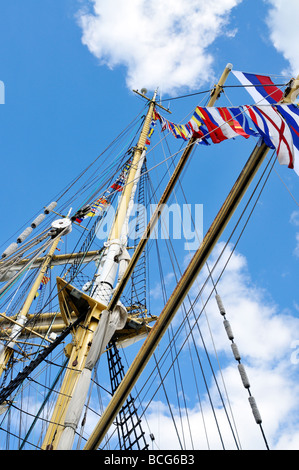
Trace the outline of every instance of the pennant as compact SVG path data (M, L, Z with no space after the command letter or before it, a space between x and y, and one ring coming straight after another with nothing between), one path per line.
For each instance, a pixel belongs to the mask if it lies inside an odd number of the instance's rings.
M275 147L279 163L287 165L290 169L294 167L294 151L292 134L286 122L273 106L253 106L250 112L251 114L255 113L255 117L260 116L259 126L261 122L266 123L267 127L264 125L262 131L271 142Z
M283 99L283 93L272 81L268 76L259 75L237 71L232 70L232 72L242 85L245 86L248 92L254 100L254 102L260 105L263 105L267 103L273 104L277 103Z

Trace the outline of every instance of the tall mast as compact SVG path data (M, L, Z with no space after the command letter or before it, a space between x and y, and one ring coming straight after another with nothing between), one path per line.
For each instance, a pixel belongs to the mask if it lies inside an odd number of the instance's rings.
M138 261L138 260L146 245L154 228L160 217L164 206L167 202L175 186L178 181L193 150L197 140L197 137L191 137L185 149L182 154L176 167L159 201L155 211L154 211L143 235L134 252L134 253L125 273L114 291L112 298L108 306L108 310L113 309L117 303ZM223 86L232 68L232 64L227 64L218 82L213 89L207 106L212 108L219 97L223 89Z
M126 229L138 180L140 176L142 164L145 157L145 146L153 116L157 91L152 98L149 102L148 109L137 144L134 151L127 180L121 196L102 260L96 275L93 297L86 299L90 306L90 312L84 324L84 333L80 328L74 339L75 344L72 349L69 364L77 363L75 372L69 369L64 379L61 389L61 393L55 407L51 421L53 423L49 427L42 448L65 450L71 449L75 435L75 431L84 406L90 382L92 369L116 330L124 327L127 317L126 307L117 304L113 310L106 310L105 306L109 303L115 283L118 269L122 262L128 265L129 259L126 249L127 243L127 233ZM120 278L125 269L121 268L119 274Z
M114 259L121 255L126 245L126 239L121 241L121 236L123 232L124 225L127 218L127 214L130 209L130 205L131 197L137 182L141 169L140 164L143 162L145 145L153 115L157 92L155 91L154 95L150 103L139 138L137 145L135 148L127 181L123 191L121 197L107 243L107 248L104 254L103 259L98 271L95 283L95 292L92 296L97 300L108 305L114 285L118 264Z
M162 328L161 335L156 337L157 325L163 325L164 321L161 317L162 313L148 336L140 351L114 395L92 434L86 444L84 450L92 450L97 448L105 435L108 431L114 419L133 387L149 359L157 344L166 330L166 328ZM114 308L148 240L161 214L161 209L168 200L191 154L197 139L193 136L189 141L166 187L155 211L137 247L125 273L122 279L118 285L108 306L108 311ZM212 91L208 104L209 107L213 106L221 93L225 82L232 68L232 64L227 64L219 81ZM146 348L150 344L152 348Z

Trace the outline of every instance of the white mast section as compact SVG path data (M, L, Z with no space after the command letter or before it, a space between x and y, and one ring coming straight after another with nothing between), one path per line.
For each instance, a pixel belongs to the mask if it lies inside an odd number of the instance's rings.
M127 206L127 210L124 218L117 217L114 226L111 230L109 239L106 243L106 250L104 254L96 276L95 287L93 298L104 305L108 305L111 298L117 274L118 268L120 268L118 279L119 281L122 276L130 258L126 249L128 237L129 221L134 203L137 186L140 179L141 171L145 158L146 152L144 149L137 164L136 172L133 181L126 182L128 185L132 185L131 192ZM112 238L114 233L119 233L119 238ZM122 199L126 199L126 195L123 195Z
M118 269L120 263L119 281L130 259L126 251L128 236L129 219L132 210L137 186L141 173L142 166L145 158L145 144L151 124L156 96L156 91L149 107L132 161L131 168L119 203L117 212L107 243L107 247L101 264L98 270L95 284L96 288L93 295L93 299L107 306L113 293L113 287L115 283ZM80 375L65 415L64 428L56 450L72 450L75 435L88 393L92 371L115 331L124 328L127 317L127 312L124 306L119 302L112 311L103 310L101 314L97 328L94 334L92 343L86 359L85 365Z
M132 212L134 204L136 191L138 183L139 183L144 162L145 161L146 151L144 150L139 161L137 169L130 199L125 219L123 225L120 238L122 250L121 256L120 254L119 258L119 262L118 283L122 279L127 267L130 260L130 256L127 250L128 241L129 233L129 222Z

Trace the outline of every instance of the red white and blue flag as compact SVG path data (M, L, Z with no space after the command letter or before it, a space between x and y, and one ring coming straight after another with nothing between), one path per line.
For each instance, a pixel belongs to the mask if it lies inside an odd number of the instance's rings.
M162 130L169 129L176 138L183 138L186 140L192 136L199 138L201 143L209 144L209 138L214 143L219 143L225 140L241 136L247 138L251 135L256 136L260 136L268 147L276 150L279 163L285 165L294 170L299 176L299 109L296 105L278 104L270 104L264 101L267 104L250 106L246 105L237 107L203 107L197 106L190 121L185 125L178 125L170 122L161 117ZM277 99L282 97L282 92L278 91L281 93L275 95Z
M207 109L214 122L218 125L224 136L228 139L234 138L239 136L241 132L239 128L234 125L234 121L227 108L214 108L212 107ZM244 131L242 129L242 135L244 135Z
M284 165L288 165L289 168L294 168L294 150L292 134L286 122L273 106L269 106L244 106L244 108L252 120L263 137L266 144L271 148L275 147L279 163Z
M237 71L231 71L240 82L247 90L254 100L255 103L259 105L270 104L275 104L283 99L283 92L272 82L271 78L267 76L259 75Z
M206 127L208 129L209 135L213 143L219 143L227 139L228 138L222 130L222 129L219 125L219 123L215 120L215 116L213 111L215 111L212 107L210 108L199 107L199 106L195 109L197 109L197 113L199 117L199 118Z

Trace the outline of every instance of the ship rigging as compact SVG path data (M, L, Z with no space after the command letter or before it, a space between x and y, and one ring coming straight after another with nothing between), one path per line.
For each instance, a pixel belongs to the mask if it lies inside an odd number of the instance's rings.
M242 448L224 387L219 382L199 324L204 307L199 308L202 294L208 284L212 283L211 291L206 295L205 303L212 297L219 309L243 385L249 395L249 407L260 431L264 447L269 448L261 416L229 322L229 312L223 304L217 287L222 274L214 275L220 258L211 267L209 260L215 247L258 173L259 178L231 235L240 224L240 237L246 225L242 216L250 217L250 204L256 205L275 160L275 151L266 163L270 148L264 141L257 144L205 235L183 269L183 261L178 259L172 239L166 236L164 248L159 247L155 231L163 228L163 210L179 188L184 196L181 180L194 153L205 138L200 129L190 137L181 150L164 158L167 170L154 186L146 150L151 143L151 134L158 121L159 112L168 112L157 100L157 92L149 99L143 91L137 95L146 102L145 114L131 123L117 139L52 202L48 205L3 253L1 262L0 365L2 385L0 396L2 436L6 436L6 448L57 450L70 450L74 448L88 450L118 448L125 450L145 450L155 446L155 435L147 418L155 419L157 406L166 407L180 449L201 447L203 440L208 448ZM196 397L194 408L201 410L208 406L212 425L206 423L204 413L194 435L192 419L187 403L189 393ZM217 85L211 91L206 107L212 108L220 96L232 68L228 63ZM153 286L149 285L149 261L159 280L161 311L149 295ZM287 88L279 104L292 103L299 87L296 79ZM174 284L170 294L165 276L164 253L169 256ZM205 280L199 288L195 300L190 295L190 291L205 267L208 272ZM217 398L211 395L206 377L207 368L212 376ZM75 234L72 251L56 254ZM218 431L218 442L209 442L209 426ZM186 390L186 374L194 375L192 388ZM149 215L146 208L154 202L156 207ZM163 392L165 404L160 403L159 397ZM221 402L221 418L216 417ZM134 213L134 225L129 223ZM229 431L228 443L224 436ZM159 162L151 167L161 167Z

